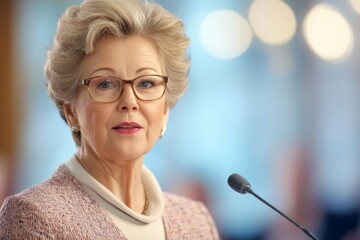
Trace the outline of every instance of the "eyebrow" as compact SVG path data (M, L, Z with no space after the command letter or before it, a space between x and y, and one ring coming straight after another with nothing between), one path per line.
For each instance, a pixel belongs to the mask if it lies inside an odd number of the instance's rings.
M115 74L115 70L111 68L107 67L105 67L97 69L90 74L91 77L94 73L95 73L99 71L104 71L102 70L108 71L114 74Z
M116 72L113 68L107 67L104 67L97 69L90 74L91 77L94 73L95 73L99 71L105 71L103 70L111 72L112 74L116 74ZM157 73L159 72L154 68L150 67L142 67L144 68L140 68L134 73L138 74L144 71L151 70Z
M151 70L157 73L159 72L155 69L150 67L143 67L145 68L141 68L136 71L136 73L139 73L147 70Z

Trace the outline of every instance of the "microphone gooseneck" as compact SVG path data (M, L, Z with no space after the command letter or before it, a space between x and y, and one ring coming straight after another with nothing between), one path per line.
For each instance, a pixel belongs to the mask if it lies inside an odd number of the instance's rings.
M276 208L269 203L254 192L251 188L251 186L249 182L243 177L240 174L234 173L233 174L229 176L228 181L229 186L234 190L242 194L249 193L251 194L271 208L288 220L297 227L304 233L309 237L314 240L318 239L309 231L300 225L296 223L296 222Z

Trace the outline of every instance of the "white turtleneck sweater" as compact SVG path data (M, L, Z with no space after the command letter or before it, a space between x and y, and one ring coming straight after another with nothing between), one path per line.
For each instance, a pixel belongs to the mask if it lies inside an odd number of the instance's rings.
M162 219L162 215L164 208L164 201L162 191L154 175L145 167L143 167L142 174L142 180L145 188L148 192L149 196L149 204L147 214L143 215L133 211L122 202L109 190L88 173L74 157L73 157L65 163L65 165L76 179L83 185L85 191L89 193L103 209L107 212L114 222L129 240L134 239L146 239L150 236L154 239L161 240L165 240L165 233Z

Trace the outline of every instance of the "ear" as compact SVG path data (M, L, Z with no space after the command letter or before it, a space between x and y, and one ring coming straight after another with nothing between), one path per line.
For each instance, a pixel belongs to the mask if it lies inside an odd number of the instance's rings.
M64 104L63 107L64 114L68 124L70 127L70 128L75 125L78 125L78 120L76 116L75 112L72 105L70 104Z
M164 108L163 121L163 127L166 127L168 121L170 106L169 108L169 104L166 103Z

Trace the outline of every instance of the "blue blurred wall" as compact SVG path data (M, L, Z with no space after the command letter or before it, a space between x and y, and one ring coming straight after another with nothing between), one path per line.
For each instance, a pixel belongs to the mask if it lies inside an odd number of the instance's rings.
M189 90L172 110L166 135L146 158L146 164L154 171L166 191L177 191L178 186L190 179L201 183L208 195L208 204L223 235L237 237L255 236L266 230L269 224L280 217L249 196L239 196L227 186L226 180L231 173L238 172L247 177L257 192L276 205L286 207L290 197L284 194L282 174L291 176L297 168L287 168L287 161L303 161L296 158L285 160L281 158L296 147L309 154L310 195L322 210L343 214L359 207L359 139L360 114L359 83L360 79L359 66L360 16L351 11L346 1L331 1L337 6L354 28L355 34L355 50L348 59L338 64L328 63L316 57L306 45L299 29L291 42L283 46L269 47L255 38L250 47L243 55L231 60L217 59L205 51L199 39L200 24L207 14L217 9L231 9L247 17L251 1L232 0L228 1L158 1L160 4L184 20L186 30L192 41L190 50L192 63L189 79L190 85ZM23 137L19 147L20 164L17 171L15 192L40 182L49 177L59 164L73 155L76 150L69 130L48 98L44 84L43 69L46 49L50 47L56 28L57 19L69 5L76 4L81 1L22 0L17 2L15 35L16 45L14 50L17 68L17 77L26 90L22 100L25 112L22 129ZM308 0L306 6L296 1L286 1L293 9L299 22L314 3ZM298 192L304 189L291 189Z

